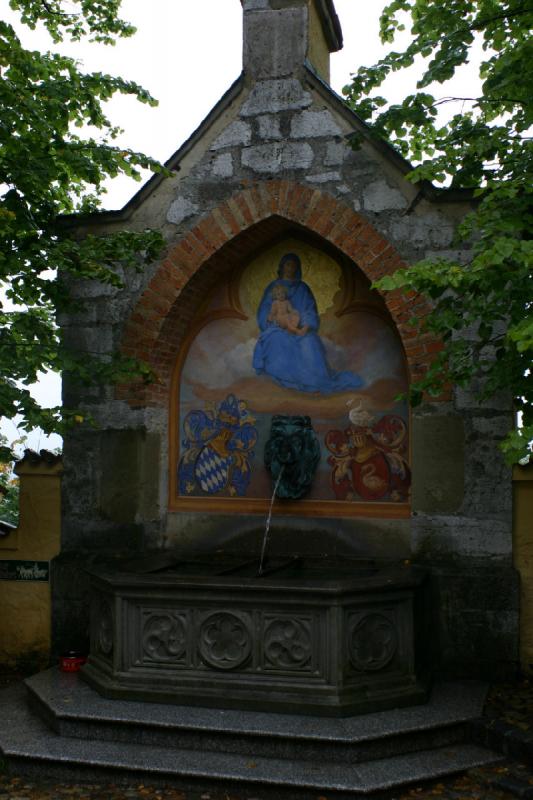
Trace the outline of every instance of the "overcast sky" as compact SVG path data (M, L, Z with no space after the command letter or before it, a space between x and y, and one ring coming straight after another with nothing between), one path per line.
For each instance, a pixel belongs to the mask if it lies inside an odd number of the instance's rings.
M164 161L187 139L241 72L242 60L242 9L239 0L149 0L122 0L122 16L136 26L138 31L132 38L119 41L114 47L92 44L61 45L61 52L76 57L85 71L102 71L141 83L160 101L155 109L128 98L116 97L111 106L111 119L125 130L121 143ZM379 42L379 14L384 4L383 0L334 0L343 29L345 45L343 51L332 56L332 86L339 93L359 65L373 63L384 51ZM120 208L140 187L130 179L116 179L110 186L105 202L105 208ZM46 376L34 392L44 405L54 405L60 403L60 385L58 376ZM51 48L49 37L17 27L27 46L43 49ZM406 93L406 77L397 73L389 86L388 96L399 98ZM30 445L36 449L45 446L59 446L58 436L48 442L38 434L31 437ZM10 422L1 429L12 439L17 433ZM8 12L3 16L14 22L17 16ZM462 94L469 89L463 78L461 86ZM466 80L473 80L473 69Z

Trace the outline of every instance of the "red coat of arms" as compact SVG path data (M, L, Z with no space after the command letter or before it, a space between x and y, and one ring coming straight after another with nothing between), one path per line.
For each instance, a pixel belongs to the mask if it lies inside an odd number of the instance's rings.
M399 502L407 500L409 492L411 475L407 460L407 426L403 419L396 415L387 415L372 426L353 426L343 431L338 430L330 431L326 434L325 444L331 454L327 461L332 468L331 480L332 490L337 500L359 500L372 501L387 500Z

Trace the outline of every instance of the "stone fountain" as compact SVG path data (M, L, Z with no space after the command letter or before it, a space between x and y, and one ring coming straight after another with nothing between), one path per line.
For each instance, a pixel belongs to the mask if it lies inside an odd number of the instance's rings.
M420 702L426 698L428 685L427 644L427 620L424 613L426 571L417 567L352 563L292 559L272 561L261 577L257 577L258 560L248 561L223 555L202 560L179 560L163 569L146 564L142 575L137 566L92 575L91 655L82 675L103 695L116 698L329 715L347 715Z
M485 686L471 679L510 677L518 656L518 584L512 565L511 478L496 447L513 419L505 397L482 403L463 389L451 389L410 409L405 401L411 384L425 374L442 344L431 333L407 324L413 312L421 323L430 308L423 296L373 290L375 280L427 257L471 261L468 249L454 250L454 232L473 207L470 192L408 182L409 163L371 131L329 87L329 55L342 47L342 33L332 0L243 0L243 73L168 163L170 174L153 177L122 210L65 220L77 236L158 228L166 248L151 265L125 276L123 287L75 281L75 313L61 315L62 339L70 350L110 358L117 351L146 362L157 381L98 390L64 379L64 401L94 420L66 432L62 494L62 552L51 565L53 642L58 655L91 629L91 653L82 680L51 670L28 681L31 714L16 692L4 703L0 750L14 767L81 772L172 779L180 785L271 794L275 797L374 793L488 762L496 756L468 742L470 719L480 717ZM309 431L309 417L321 451L316 472L291 457L318 449L293 437L297 429ZM299 417L283 430L281 450L268 451L273 416ZM268 542L262 536L276 478L280 479ZM437 678L427 704L426 699L432 670Z
M91 654L82 676L100 692L108 697L340 716L421 702L427 698L428 676L426 570L408 565L380 564L351 559L265 558L274 497L299 499L309 492L320 458L320 447L309 417L275 416L265 450L265 462L275 484L260 557L244 558L221 551L194 560L166 554L151 561L134 561L92 575Z

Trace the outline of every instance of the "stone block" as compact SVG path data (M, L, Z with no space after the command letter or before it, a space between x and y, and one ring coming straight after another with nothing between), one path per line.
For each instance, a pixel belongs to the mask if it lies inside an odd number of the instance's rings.
M510 519L512 507L512 477L511 470L505 463L503 456L498 447L499 442L504 434L497 436L494 431L480 432L474 428L473 420L470 422L466 442L465 486L465 507L474 515L492 514L501 516L507 514Z
M86 570L90 563L92 558L85 553L77 553L64 551L51 562L52 608L52 652L57 656L62 652L74 649L89 652L89 585Z
M325 183L333 181L340 181L342 178L340 172L328 172L324 173L305 176L307 181L313 183Z
M156 514L158 506L158 492L160 467L159 460L159 438L157 434L147 436L145 431L133 430L107 430L101 441L100 464L101 468L100 493L100 503L102 513L106 519L119 523L132 523L136 521L140 505L144 505L144 510L149 512L149 516Z
M270 5L269 0L243 0L243 12L261 10L270 10Z
M329 137L341 135L343 133L335 121L331 113L327 110L321 111L305 111L293 117L291 125L291 136L294 138L306 138Z
M125 317L129 312L131 300L125 292L123 294L113 298L95 300L93 304L96 310L97 320L98 324L109 324L114 325L123 323ZM141 281L139 281L137 289L141 289Z
M135 408L131 408L128 403L112 399L91 407L91 414L95 422L98 429L127 430L143 428L145 415L143 409ZM81 445L83 451L83 441Z
M211 209L222 203L230 196L233 189L232 183L228 178L221 180L216 176L211 173L208 180L203 181L197 190L198 202L204 210ZM226 155L231 155L231 153L227 153ZM213 164L210 165L212 170Z
M375 159L375 155L368 146L357 149L353 149L348 143L346 149L345 166L350 172L353 180L357 179L359 183L363 178L368 179L368 183L375 181L384 176L380 169L379 164Z
M113 331L112 327L103 323L93 326L64 328L64 338L68 347L79 353L86 353L91 356L95 356L109 354L114 350Z
M146 433L143 443L141 455L139 498L139 516L143 521L154 519L158 519L160 514L159 497L159 482L158 477L161 472L160 453L161 455L161 436L157 433Z
M196 214L199 212L199 207L183 196L180 196L172 202L167 213L167 221L172 224L179 225L187 218Z
M369 184L364 191L363 199L364 207L366 210L378 213L385 210L400 209L406 208L408 203L403 194L397 189L392 187L384 180L380 179Z
M416 513L412 520L412 549L415 556L422 560L428 560L433 564L438 562L447 563L463 557L482 559L505 559L510 560L512 551L512 535L510 519L459 515L433 515Z
M153 433L166 433L168 424L168 414L166 409L158 408L147 408L143 415L147 430Z
M459 510L463 502L464 494L464 476L465 436L463 420L456 416L431 416L413 417L412 442L412 458L413 466L412 501L414 511L433 512L451 512Z
M245 117L276 113L287 110L297 110L309 107L312 102L312 95L304 90L302 85L296 78L287 78L289 79L269 80L261 81L255 84L240 111L240 116Z
M472 251L467 249L448 249L436 250L432 249L425 252L425 258L430 258L450 260L462 265L468 264L472 257Z
M235 120L217 137L211 146L210 150L217 150L230 147L239 146L248 146L251 142L251 125L241 120Z
M482 384L479 379L474 378L467 388L456 387L455 392L455 405L458 410L490 411L511 412L512 408L512 398L510 393L501 391L481 401L478 394L482 391Z
M98 470L97 466L99 453L98 442L99 436L94 433L85 432L84 436L70 432L65 438L63 460L65 470L62 487L62 512L63 516L62 543L63 548L71 549L77 545L79 531L73 527L72 540L65 527L65 520L72 518L86 515L89 521L96 515L98 480Z
M80 325L83 326L96 324L98 320L98 306L95 301L90 303L84 303L82 308L79 311L59 312L56 317L57 323L61 328Z
M410 214L394 220L391 226L391 233L396 240L406 242L413 246L419 247L425 250L429 245L434 248L448 248L453 241L454 227L451 221L439 213L429 213L424 215ZM408 204L404 198L404 207Z
M213 161L211 171L214 176L221 178L227 178L232 177L234 173L232 153L228 152L218 155Z
M307 46L307 9L303 7L280 10L261 9L254 12L250 10L244 12L244 39L243 52L244 70L247 75L259 80L289 76L305 62Z
M119 290L113 285L97 281L80 279L69 281L69 290L72 296L76 298L91 299L102 297L110 297L118 293Z
M407 559L411 556L411 521L364 518L326 519L317 520L310 517L281 517L277 514L273 521L269 541L269 556L349 556L354 558ZM230 553L237 553L256 558L260 554L265 525L256 517L242 513L237 515L221 514L206 514L182 511L168 513L166 523L166 544L188 554L203 553L220 549Z
M137 270L134 269L126 270L124 274L124 285L126 292L123 294L118 292L118 297L111 298L111 302L121 302L124 308L129 308L132 300L126 293L136 293L144 287L145 281L150 279L156 270L155 264L147 265L142 266ZM102 298L102 302L107 302L106 298Z
M345 145L341 142L332 141L327 143L324 161L324 166L336 166L343 163L347 149Z
M314 159L314 151L307 142L279 142L247 148L242 151L242 164L256 172L274 174L287 170L310 169Z
M265 115L258 118L257 120L259 128L259 137L263 139L278 139L282 138L282 135L280 127L280 121L278 117L271 115Z
M517 632L519 609L518 575L508 564L477 565L463 562L450 569L433 568L434 603L439 618L439 669L449 674L467 674L472 671L479 676L489 679L512 675L517 665Z
M493 623L496 630L505 630L508 625L508 619L507 614L517 612L519 608L519 590L518 577L515 571L509 565L490 565L474 567L465 564L463 569L455 571L445 569L438 571L441 588L441 594L446 600L444 607L450 610L452 616L458 609L473 610L485 610L493 612L498 612L502 615L499 620L495 618Z

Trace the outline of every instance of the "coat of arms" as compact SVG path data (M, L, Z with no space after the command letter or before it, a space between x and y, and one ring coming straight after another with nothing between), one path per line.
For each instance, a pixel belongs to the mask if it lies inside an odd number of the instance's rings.
M196 410L188 413L183 424L185 438L182 442L184 453L178 466L179 488L181 495L195 495L202 494L211 495L226 494L230 496L245 496L251 477L250 461L254 456L253 449L257 441L258 433L245 401L239 400L233 395L228 395L223 402L211 410Z
M389 500L399 502L407 500L409 494L411 474L407 459L408 436L406 422L398 415L387 415L377 421L359 407L353 409L350 413L351 426L345 430L333 430L326 433L325 444L331 454L328 459L328 464L332 467L331 484L336 500L354 500L361 499L367 501Z

